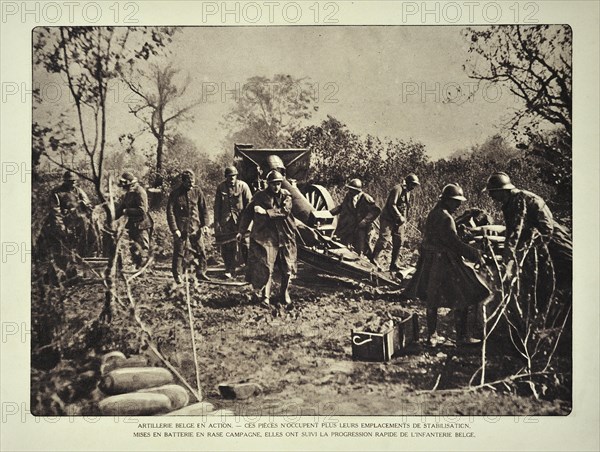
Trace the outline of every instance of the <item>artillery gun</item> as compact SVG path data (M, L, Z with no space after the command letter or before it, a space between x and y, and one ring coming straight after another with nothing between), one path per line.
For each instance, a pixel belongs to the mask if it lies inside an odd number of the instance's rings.
M265 178L269 171L277 169L283 172L285 178L282 187L292 194L292 211L298 226L297 244L299 260L320 272L336 276L353 279L373 285L387 285L399 287L400 281L381 271L367 259L336 240L335 235L337 219L328 212L335 207L335 202L326 188L320 185L307 183L310 159L310 150L302 148L298 149L259 149L247 144L234 144L235 165L238 169L240 178L250 185L251 189L255 191L266 187Z

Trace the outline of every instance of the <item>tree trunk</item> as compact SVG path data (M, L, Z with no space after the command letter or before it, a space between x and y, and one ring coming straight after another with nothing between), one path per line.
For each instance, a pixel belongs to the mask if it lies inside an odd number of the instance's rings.
M160 173L162 169L163 159L164 134L161 133L159 137L156 139L158 140L157 145L157 156L156 169L157 173Z

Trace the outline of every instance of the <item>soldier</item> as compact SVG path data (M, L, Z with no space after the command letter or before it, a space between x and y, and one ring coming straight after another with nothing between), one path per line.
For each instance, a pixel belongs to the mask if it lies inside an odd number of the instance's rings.
M437 334L437 310L441 307L454 309L456 335L458 344L475 344L481 341L467 337L467 321L468 307L476 305L488 298L490 292L486 285L476 274L473 269L463 262L462 257L478 262L482 261L480 251L462 242L459 238L452 214L457 210L462 201L466 200L462 188L455 184L448 184L443 188L440 199L427 217L416 273L411 280L406 291L407 297L416 297L426 302L427 311L428 342L432 347L445 340Z
M503 256L506 277L511 278L515 271L516 262L523 262L522 266L523 274L527 281L521 283L521 287L531 287L536 276L544 278L539 286L552 290L552 272L554 272L558 289L570 290L572 283L572 243L568 231L554 220L551 212L544 200L532 192L517 189L511 182L510 178L506 173L498 172L493 174L488 178L486 189L490 197L501 204L506 227L506 238ZM543 293L541 299L547 301L551 293ZM527 253L528 249L536 253Z
M379 215L381 210L376 204L374 199L369 195L362 191L362 184L361 180L356 178L351 180L346 186L348 190L343 202L329 212L333 215L339 215L338 225L335 233L341 242L346 245L351 245L358 254L364 254L371 258L372 254L369 243L369 235L374 221Z
M272 279L275 264L279 264L279 269L281 273L281 291L282 302L286 304L292 303L288 292L291 279L296 272L297 259L296 236L296 227L295 220L292 214L292 197L289 191L282 189L283 176L279 171L273 170L267 174L267 188L256 193L248 207L243 213L237 237L239 241L247 231L251 222L253 222L250 238L250 245L246 277L252 284L262 302L266 304L270 303Z
M397 262L402 244L404 239L404 231L407 220L411 202L411 191L421 184L416 174L410 174L404 179L404 183L395 185L390 192L380 217L380 222L379 237L374 249L372 261L375 265L379 266L377 260L380 254L384 249L388 249L391 242L392 248L391 260L389 268L390 272L394 272L398 270Z
M209 280L206 274L207 261L203 237L203 233L207 233L209 221L208 212L204 195L200 187L195 184L195 175L191 169L186 169L181 174L181 184L170 193L167 206L167 218L170 229L173 235L173 250L172 273L175 280L179 285L184 268L184 262L186 251L192 252L196 266L196 274L197 280ZM185 246L189 240L190 247Z
M91 232L90 217L92 206L87 194L77 185L78 177L73 173L68 171L63 174L63 183L51 191L49 202L51 210L40 238L39 247L41 252L49 252L61 268L65 268L69 259L67 251L72 250L76 252L81 256L85 256L94 244L94 236Z
M127 219L126 227L128 231L130 242L130 249L133 263L137 269L143 266L144 260L147 256L150 246L150 240L153 227L153 222L148 212L148 198L145 189L138 183L138 179L130 172L124 172L119 180L118 185L126 191L123 198L116 209L116 218L126 215Z
M244 181L238 180L238 172L235 166L230 166L225 169L225 178L227 179L218 185L215 196L214 213L215 234L218 240L222 241L221 250L222 255L225 265L225 276L230 279L235 273L238 254L238 244L236 238L241 214L251 201L252 195L249 187ZM249 243L245 240L239 243L243 261L247 260Z

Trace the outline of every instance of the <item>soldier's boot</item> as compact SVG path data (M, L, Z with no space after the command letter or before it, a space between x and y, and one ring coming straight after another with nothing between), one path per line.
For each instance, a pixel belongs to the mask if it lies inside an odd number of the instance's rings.
M268 305L270 304L270 298L272 281L270 277L269 280L263 287L259 292L259 293L258 297L261 302L262 303Z
M394 244L392 248L390 264L389 271L392 273L396 272L399 269L397 264L400 252L400 246L395 244Z
M428 335L427 344L432 347L436 346L440 343L445 342L445 338L437 334L437 308L427 308L427 312L426 317L427 323Z
M385 247L383 243L381 241L377 241L370 260L372 264L373 264L379 269L381 268L378 261L379 258L381 253Z
M291 299L289 293L289 286L291 279L291 275L286 275L285 273L283 276L282 274L281 287L281 291L282 303L287 305L291 304Z
M472 345L476 345L481 343L481 340L470 337L467 334L467 329L468 309L457 309L454 313L455 319L456 341L457 345L465 346Z

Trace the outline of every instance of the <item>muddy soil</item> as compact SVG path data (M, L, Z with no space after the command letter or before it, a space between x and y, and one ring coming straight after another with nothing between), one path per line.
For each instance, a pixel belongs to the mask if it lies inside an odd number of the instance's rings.
M400 301L398 293L316 273L302 266L291 290L293 304L264 306L253 301L250 286L225 286L206 284L191 289L200 372L200 381L204 397L218 408L227 406L239 414L335 417L349 415L566 415L571 410L570 376L563 390L535 399L528 390L499 388L470 391L465 389L480 365L480 348L455 348L452 314L441 310L439 332L449 340L434 348L425 345L425 319L423 305L416 301ZM127 310L116 307L114 319L108 328L93 323L102 309L104 295L101 281L90 278L68 291L63 299L69 331L81 329L82 334L72 336L73 353L63 347L61 363L39 364L35 358L50 352L34 353L34 363L39 369L32 369L32 405L38 414L97 414L95 403L101 395L87 381L87 389L72 389L80 374L94 367L95 357L111 350L120 350L126 354L145 353L155 365L162 365L152 352L144 349L140 329ZM196 381L184 289L172 284L167 263L158 263L151 273L138 277L133 284L133 297L138 305L140 317L152 331L152 339L159 349L194 387ZM361 362L352 360L351 330L362 330L375 317L390 313L418 313L421 339L388 362ZM222 399L216 387L220 382L253 381L261 386L262 394L243 401L229 401ZM501 377L520 365L518 358L501 353L491 353L488 380Z

